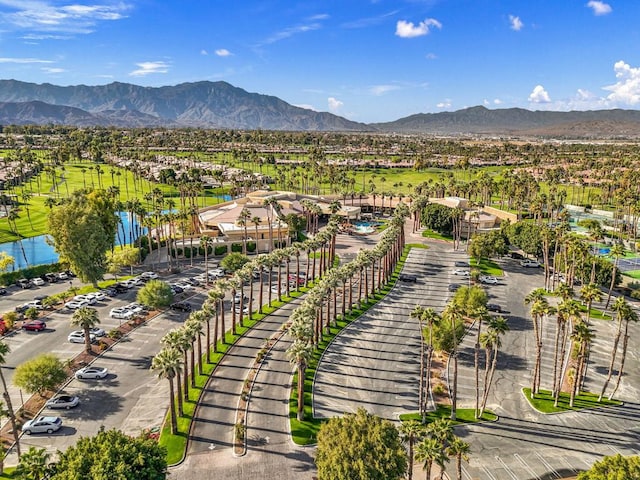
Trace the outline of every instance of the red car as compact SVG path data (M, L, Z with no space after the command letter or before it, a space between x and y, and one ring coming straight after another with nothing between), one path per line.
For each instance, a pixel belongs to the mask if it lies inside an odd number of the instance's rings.
M46 327L46 323L44 321L38 320L30 320L32 321L27 321L23 323L22 328L23 330L32 331L42 331L47 328Z
M294 274L290 274L288 278L289 278L289 282L295 285L296 281L299 286L304 286L306 282L305 278L301 277L303 276L298 276Z

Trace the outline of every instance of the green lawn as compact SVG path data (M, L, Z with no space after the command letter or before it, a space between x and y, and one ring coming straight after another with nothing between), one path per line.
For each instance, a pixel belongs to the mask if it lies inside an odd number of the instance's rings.
M422 232L422 237L427 238L446 241L453 241L453 237L452 235L444 234L430 230L427 229Z
M73 163L64 165L64 172L59 168L57 172L57 187L54 187L51 175L43 172L23 185L16 188L9 193L18 195L19 207L19 217L16 221L17 232L21 237L26 238L47 233L47 216L50 210L44 203L47 198L65 198L76 190L84 188L100 188L107 189L112 186L117 186L120 190L118 199L121 203L137 197L145 205L144 195L156 188L160 189L166 198L172 197L176 204L179 205L179 192L175 187L144 180L135 180L133 173L124 169L107 165L100 165L103 171L98 184L98 177L93 163ZM226 193L224 189L207 189L204 198L198 197L198 206L212 205L221 202L218 196ZM18 236L10 230L7 218L0 218L0 243L17 240ZM25 192L30 192L33 196L25 203L21 196Z
M456 420L452 422L453 425L457 425L490 421L494 421L498 418L496 414L489 410L485 410L481 418L476 420L475 415L475 409L468 409L456 409ZM428 424L440 418L450 418L451 414L451 405L437 405L436 410L427 412L425 420L425 424ZM400 420L404 422L412 420L422 421L422 416L417 411L415 413L400 414Z
M481 258L479 264L477 263L477 259L473 256L470 261L470 266L479 270L482 275L495 276L501 276L504 274L503 270L499 267L497 263L489 259Z
M522 392L527 400L533 408L543 413L559 413L569 411L574 411L593 408L598 408L623 405L621 402L615 400L609 401L605 396L601 402L597 401L599 395L587 392L583 392L576 396L573 407L569 406L570 400L570 394L565 392L561 392L559 398L558 406L554 407L554 400L551 391L545 390L540 390L538 394L532 399L530 398L531 392L531 388L523 388Z

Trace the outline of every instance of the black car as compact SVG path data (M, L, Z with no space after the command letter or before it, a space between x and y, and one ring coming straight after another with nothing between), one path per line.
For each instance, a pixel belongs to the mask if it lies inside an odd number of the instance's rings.
M491 312L495 312L500 313L502 312L502 309L500 305L489 303L491 304L487 304L487 310Z
M49 282L50 283L56 283L58 280L58 278L56 274L54 273L46 273L40 277L44 280Z
M108 287L104 289L101 292L110 297L112 297L117 296L119 292L114 288L110 287Z
M128 289L126 286L119 283L115 283L117 284L113 284L110 288L111 288L117 292L115 293L121 294L119 293L124 293L128 291Z
M171 287L170 287L173 293L176 294L182 293L184 290L183 288L177 285L171 285Z
M2 286L0 286L0 295L6 295L8 293L6 288Z
M24 279L19 279L16 283L16 285L23 289L28 289L32 287L33 285L29 279L23 278Z
M448 286L448 290L451 292L454 292L458 290L461 286L462 285L456 284L451 284Z
M417 275L409 274L400 274L399 276L399 280L405 282L411 282L416 283L417 281Z
M177 302L170 305L170 308L173 310L186 312L190 312L193 310L192 309L191 305L185 302Z
M454 267L464 267L469 268L469 262L465 261L456 261L454 265L456 266Z

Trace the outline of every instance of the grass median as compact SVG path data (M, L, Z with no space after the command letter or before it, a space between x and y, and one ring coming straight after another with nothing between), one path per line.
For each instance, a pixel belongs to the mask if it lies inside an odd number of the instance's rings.
M545 390L541 390L531 399L531 388L523 388L522 392L531 406L539 412L548 414L607 407L618 406L622 405L621 401L604 399L598 403L598 395L593 393L583 392L575 396L574 405L570 407L570 394L566 392L561 392L559 396L558 407L554 406L554 398L551 391Z

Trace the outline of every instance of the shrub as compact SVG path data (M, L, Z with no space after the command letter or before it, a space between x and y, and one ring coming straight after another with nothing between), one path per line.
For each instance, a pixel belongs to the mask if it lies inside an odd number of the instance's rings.
M252 253L256 251L256 246L257 248L256 242L247 242L247 252L251 252Z
M233 243L231 246L231 251L234 252L238 253L242 252L243 248L242 244L240 243Z
M215 246L214 253L217 257L218 256L224 255L228 253L228 249L226 245Z

